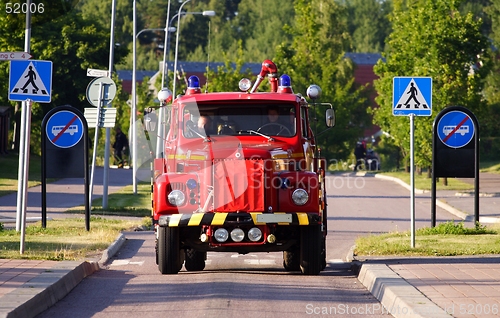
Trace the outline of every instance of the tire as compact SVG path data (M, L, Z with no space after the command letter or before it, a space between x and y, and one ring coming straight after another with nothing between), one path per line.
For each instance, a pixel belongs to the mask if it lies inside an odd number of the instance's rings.
M293 249L283 252L283 265L286 271L300 271L300 260L299 255L300 257L300 251L297 247Z
M158 227L158 265L159 271L163 274L177 274L180 270L182 265L181 260L179 238L179 229L174 227Z
M326 239L324 236L322 239L322 243L321 260L321 271L325 269L327 264L326 259Z
M306 275L318 275L320 272L323 265L322 259L322 239L323 239L320 225L315 225L311 226L305 226L301 227L300 261L300 268L302 273Z
M205 262L207 254L206 252L198 251L194 249L186 248L185 251L185 261L184 265L186 270L189 271L202 271L205 267Z

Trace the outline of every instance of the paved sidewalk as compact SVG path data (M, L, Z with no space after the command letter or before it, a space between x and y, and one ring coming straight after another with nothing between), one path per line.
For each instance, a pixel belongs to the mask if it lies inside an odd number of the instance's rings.
M500 313L500 255L492 256L421 258L390 258L372 259L356 262L360 269L358 279L379 300L389 313L396 317L498 317ZM121 236L105 252L100 260L90 260L79 262L63 262L0 260L0 317L33 317L61 299L84 278L99 269L99 264L104 264L120 247L124 240ZM495 222L499 216L500 196L500 175L481 175L480 180L480 191L483 195L480 200L480 214ZM55 198L49 202L50 216L58 217L66 215L60 212L70 206L83 204L83 195L74 197L70 195L74 189L70 179L61 180L57 186L62 188L49 190ZM440 191L437 196L443 207L455 212L457 216L470 221L473 214L473 197ZM110 192L131 183L131 172L129 177L123 169L110 178ZM0 197L0 216L15 212L15 204L7 205L5 197ZM40 210L39 206L28 203L28 211L34 218ZM37 189L30 189L30 196ZM386 180L385 182L393 182L398 180Z
M404 258L390 257L374 259L365 259L359 263L360 269L358 279L381 303L394 317L462 317L466 318L477 317L500 317L500 255L482 255L471 257L412 257ZM480 208L480 223L500 223L500 174L480 174ZM474 222L474 193L457 193L453 191L437 191L438 206L468 222ZM409 189L408 185L398 180L393 180ZM463 181L472 183L475 179L463 179Z
M10 260L0 259L0 317L13 317L26 318L33 317L47 309L61 299L68 293L83 279L98 270L121 246L125 240L122 234L103 253L101 258L81 261L62 261ZM55 218L74 217L75 215L64 212L69 208L76 206L84 205L85 199L83 178L73 178L69 179L62 179L47 185L47 219ZM0 223L8 222L5 227L15 227L17 203L17 193L0 197ZM132 184L132 170L124 169L109 169L108 194L116 192L125 186ZM27 200L27 222L39 221L41 217L41 186L29 188ZM94 180L93 200L103 196L103 168L96 168Z

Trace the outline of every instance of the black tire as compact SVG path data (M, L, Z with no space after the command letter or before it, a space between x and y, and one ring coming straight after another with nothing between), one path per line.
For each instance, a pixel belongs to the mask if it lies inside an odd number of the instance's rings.
M303 274L308 275L317 275L320 273L323 263L321 259L322 257L322 239L323 239L320 225L313 225L311 226L302 226L301 229L300 260L300 267Z
M328 222L328 211L327 206L328 206L327 202L327 198L326 187L322 187L325 189L323 198L324 202L323 217L323 223L322 244L321 261L322 263L321 270L325 269L327 264L326 257L326 238L328 231L328 226L327 228Z
M177 274L180 270L182 265L181 260L180 252L179 235L179 229L174 227L158 227L158 265L159 271L163 274Z
M206 252L198 251L194 249L186 248L185 251L185 261L184 265L186 270L189 271L202 271L205 267L205 262L207 254Z
M283 252L283 265L286 271L300 271L300 251L298 248L296 248Z
M325 269L327 264L326 259L326 239L324 236L322 239L322 243L321 260L321 270L323 270Z

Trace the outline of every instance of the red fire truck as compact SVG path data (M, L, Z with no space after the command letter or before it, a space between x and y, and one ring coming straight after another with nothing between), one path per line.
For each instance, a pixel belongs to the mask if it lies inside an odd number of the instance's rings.
M165 137L163 158L154 160L153 197L153 221L156 237L156 261L161 274L177 274L184 264L186 271L200 271L204 269L208 251L245 253L283 251L283 267L288 271L299 271L308 275L317 275L326 265L327 208L325 182L325 159L319 158L312 126L316 107L326 106L323 132L334 126L335 117L332 105L327 103L309 103L303 95L292 92L290 76L284 75L278 77L277 65L266 59L254 85L247 78L240 81L240 92L201 93L197 76L191 76L185 94L176 98L168 108L168 132ZM317 85L311 85L307 91L308 98L313 100L319 97L321 90ZM257 92L257 88L267 75L270 85L270 92Z

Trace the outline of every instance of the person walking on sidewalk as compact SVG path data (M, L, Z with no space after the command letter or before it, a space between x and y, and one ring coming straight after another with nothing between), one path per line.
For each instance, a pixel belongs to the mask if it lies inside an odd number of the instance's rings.
M126 136L121 130L118 126L116 130L115 140L113 144L115 161L118 166L118 168L123 168L123 167L126 162L127 161L123 159L123 153L128 151L129 143L128 145L128 140Z
M367 154L365 141L361 142L362 141L358 141L355 148L354 153L356 160L356 162L353 171L357 171L362 165L366 164L365 159L366 161L366 154Z

